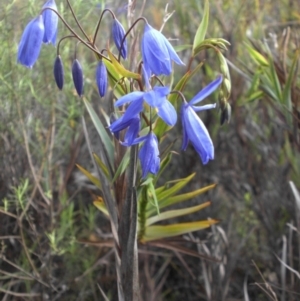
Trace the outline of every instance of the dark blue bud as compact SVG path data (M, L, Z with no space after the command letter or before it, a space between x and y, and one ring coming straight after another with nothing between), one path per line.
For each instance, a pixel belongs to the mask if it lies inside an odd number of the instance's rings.
M102 98L106 93L107 89L107 72L106 67L102 60L101 59L98 63L96 71L96 81L98 88L99 93Z
M55 80L58 88L61 90L62 90L64 83L64 69L62 61L60 55L58 55L55 60L54 65L53 71Z
M78 60L76 59L75 59L72 66L72 75L75 88L79 96L82 96L83 92L83 73L82 68Z
M41 48L43 38L44 34L44 26L42 14L28 23L22 35L18 48L17 61L28 68L32 68L32 67L38 58Z
M127 55L127 45L126 38L122 44L122 41L125 35L125 31L121 23L116 19L114 19L112 27L112 33L114 41L115 44L123 59L126 59ZM121 47L122 46L122 49Z

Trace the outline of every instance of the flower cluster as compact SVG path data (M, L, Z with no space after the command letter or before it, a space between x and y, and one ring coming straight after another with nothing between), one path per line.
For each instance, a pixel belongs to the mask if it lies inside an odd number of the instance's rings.
M128 104L128 106L124 114L110 125L109 129L118 137L120 131L127 129L122 144L126 146L130 146L138 143L145 142L140 150L139 157L142 168L142 177L145 178L148 173L156 174L158 172L160 163L158 147L158 141L150 126L150 133L141 137L137 137L140 130L141 121L140 116L144 106L144 102L156 111L158 116L169 126L174 126L177 120L176 110L166 97L170 94L170 88L157 86L151 87L148 79L151 74L158 75L169 75L172 71L172 61L180 65L184 65L168 40L159 32L146 23L141 45L146 91L134 91L118 99L115 104L116 108ZM196 113L208 109L215 108L216 104L212 104L199 107L193 106L208 96L217 89L224 79L220 76L202 90L188 103L185 100L181 108L181 117L183 129L183 142L182 149L186 150L189 139L202 160L204 165L214 158L214 147L208 132L203 123Z
M151 27L145 19L141 18L145 23L144 30L141 40L141 50L142 64L139 70L143 70L144 87L139 78L140 91L133 91L119 98L115 103L115 107L126 108L124 114L110 124L109 129L118 140L122 137L121 143L127 147L137 144L141 144L139 155L142 171L142 178L146 178L149 173L155 174L159 171L160 163L158 140L154 132L154 119L156 115L160 118L169 126L174 126L177 121L177 112L168 98L172 90L166 86L151 86L152 78L162 75L169 76L173 71L173 62L180 66L184 65L171 44L161 32ZM203 110L214 108L215 104L199 107L195 105L207 97L219 87L223 80L222 76L218 76L215 80L202 90L188 103L184 98L181 108L181 118L183 130L183 139L182 150L186 149L190 140L204 165L214 158L214 147L206 127L196 113ZM61 18L65 22L59 14L54 0L48 0L42 8L40 15L29 22L24 31L19 44L17 59L20 63L31 69L37 60L43 43L56 45L58 19ZM68 27L73 35L61 39L58 44L57 56L54 62L53 73L58 88L62 90L64 83L64 69L62 59L59 53L60 42L66 38L76 38L83 44L95 53L98 61L95 73L95 79L99 94L102 98L107 92L109 74L106 68L106 63L111 63L110 59L97 49L95 45L96 38L103 14L109 10L113 18L111 31L114 43L119 53L118 64L121 56L125 61L127 57L127 33L110 9L105 9L102 14L93 40L86 41L89 37L83 32L86 38L80 38ZM84 92L84 80L82 67L76 55L71 68L74 86L78 95L82 96ZM145 135L140 137L139 133L145 120L150 131ZM126 130L125 135L120 135L122 130ZM143 112L146 106L148 113Z

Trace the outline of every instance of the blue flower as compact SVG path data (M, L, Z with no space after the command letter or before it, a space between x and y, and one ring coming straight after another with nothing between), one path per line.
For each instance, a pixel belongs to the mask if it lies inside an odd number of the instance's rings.
M177 120L177 116L176 111L172 104L167 100L166 96L170 93L170 89L167 87L154 87L154 89L147 92L136 91L128 94L120 98L114 105L118 107L123 105L127 103L131 103L122 117L114 122L110 127L111 132L115 132L127 128L131 122L143 109L143 102L144 100L152 107L156 108L158 116L162 118L169 126L173 126Z
M145 69L147 74L150 75L151 72L156 75L160 75L162 74L166 75L170 75L172 71L172 61L179 65L184 65L168 40L164 36L162 33L156 30L147 23L146 22L144 30L144 34L142 38L141 47L143 61Z
M79 96L82 96L83 92L83 71L81 65L77 59L75 59L72 65L72 75L75 88Z
M182 106L181 110L181 114L183 130L183 140L182 149L186 150L189 140L190 140L201 159L203 164L207 164L209 160L214 159L214 147L212 141L208 132L205 126L201 120L196 113L197 112L213 108L215 108L216 104L212 104L206 105L199 107L193 106L198 103L204 99L217 89L222 82L223 78L219 75L216 79L203 89L188 103L185 102Z
M144 143L140 149L139 154L139 158L141 163L142 173L142 178L147 178L145 177L149 174L147 173L157 174L159 170L160 166L160 161L158 145L158 141L156 136L152 131L147 135L142 137L136 138L133 144L137 144L143 142L145 142Z
M122 44L123 39L125 35L125 31L121 23L116 19L113 20L112 30L112 34L114 41L115 44L123 59L126 59L127 55L127 43L126 39L124 40L123 45ZM120 47L122 46L122 48Z
M108 78L107 80L107 70L105 65L101 59L98 63L96 71L96 81L99 93L102 98L106 93L107 89Z
M44 10L42 14L43 16L45 30L43 40L44 43L51 43L55 46L57 34L58 18L57 14L54 11L50 10L52 9L56 11L57 11L57 7L55 1L53 0L48 0L44 5L42 8ZM51 9L45 9L46 7L51 8Z
M42 14L36 18L30 21L26 26L21 38L18 48L17 61L28 68L32 68L38 57L40 52L44 34L44 26Z

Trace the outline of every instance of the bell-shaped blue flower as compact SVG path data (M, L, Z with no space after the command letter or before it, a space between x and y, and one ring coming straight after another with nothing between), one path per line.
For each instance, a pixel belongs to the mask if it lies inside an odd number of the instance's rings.
M44 34L44 26L42 14L28 23L22 35L18 48L17 61L28 68L32 68L32 67L38 58L40 52Z
M96 81L99 93L102 98L105 94L106 94L108 81L107 74L107 70L105 65L101 59L98 63L96 71Z
M183 130L183 140L182 149L186 150L189 141L190 141L199 155L204 165L210 160L214 159L214 147L212 141L208 132L205 126L201 120L196 113L197 112L213 108L215 108L216 104L211 104L198 107L193 105L198 103L204 99L217 89L222 82L223 78L219 75L216 79L203 89L188 103L185 102L182 106L181 110L181 114Z
M116 19L113 20L112 30L112 34L114 41L115 44L123 59L126 59L127 55L127 43L126 38L124 41L122 45L122 42L125 35L125 31L124 28L120 22Z
M54 77L58 88L61 90L62 90L64 83L64 69L61 57L58 55L55 60L53 70Z
M136 138L132 144L137 144L143 142L144 142L139 152L139 158L141 163L142 173L142 178L146 178L146 177L149 173L156 174L158 173L160 166L160 161L158 145L158 141L156 136L152 131L147 135L142 137Z
M57 11L57 7L55 1L56 0L48 0L41 9L44 9L42 14L43 16L45 30L43 40L44 43L51 43L55 46L57 34L58 18L57 14L53 11L53 10ZM47 8L52 8L50 9L45 9Z
M145 70L148 75L152 73L156 75L170 75L172 71L172 61L179 65L184 65L170 43L161 32L158 31L153 28L147 23L145 24L144 33L142 38L141 47L142 57Z
M75 88L79 96L82 96L83 92L83 71L81 65L77 59L75 59L72 66L72 75Z

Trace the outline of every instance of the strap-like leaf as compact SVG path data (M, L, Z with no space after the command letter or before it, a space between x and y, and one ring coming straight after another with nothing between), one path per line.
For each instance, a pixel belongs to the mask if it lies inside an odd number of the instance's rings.
M90 103L85 99L83 99L86 107L89 113L95 127L104 145L106 150L105 154L108 158L109 163L113 166L114 158L114 149L112 141L109 136L105 128Z
M146 222L146 226L149 226L160 221L185 215L193 213L203 209L204 208L210 205L210 202L205 202L205 203L195 206L187 208L182 209L172 210L161 213L158 215L148 218Z
M201 230L209 227L214 224L215 224L219 221L217 220L209 219L211 220L201 221L191 222L185 223L181 223L169 225L155 226L151 226L147 227L145 233L144 237L141 238L141 241L144 242L158 239L176 236L184 234L195 231Z
M80 165L76 164L76 165L81 172L97 187L98 187L101 191L102 187L100 180L96 177L92 175L92 174L82 167Z
M198 28L194 39L193 46L193 54L195 57L196 53L194 51L199 44L204 40L207 31L209 20L209 1L207 0L205 0L204 8L204 12L202 20Z

